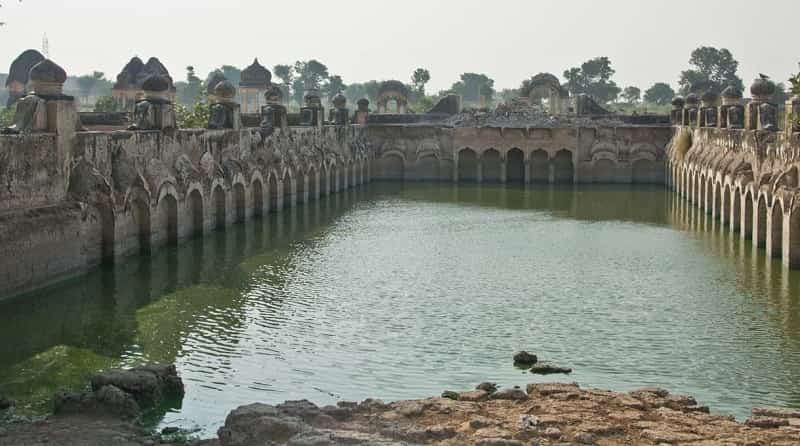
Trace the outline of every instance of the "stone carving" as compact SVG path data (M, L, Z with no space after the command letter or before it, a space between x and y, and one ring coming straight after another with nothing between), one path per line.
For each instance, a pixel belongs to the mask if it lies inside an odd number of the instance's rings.
M329 121L336 125L347 125L349 120L349 111L346 107L346 103L347 101L344 95L340 93L335 95L332 102L334 107L330 110L329 115Z
M235 103L236 90L231 82L225 80L217 84L214 89L215 103L210 107L210 111L208 129L239 129L241 125L239 109L239 105Z
M70 101L74 98L62 94L63 85L67 77L66 72L59 66L49 59L45 59L32 67L29 74L29 84L32 91L17 101L14 124L3 130L3 134L12 134L42 132L48 131L49 123L47 101L52 100L65 100Z
M135 106L134 111L133 123L128 130L155 130L174 129L177 127L175 113L173 105L168 97L169 87L169 79L161 75L152 75L146 79L142 85L144 92L144 98L138 101Z

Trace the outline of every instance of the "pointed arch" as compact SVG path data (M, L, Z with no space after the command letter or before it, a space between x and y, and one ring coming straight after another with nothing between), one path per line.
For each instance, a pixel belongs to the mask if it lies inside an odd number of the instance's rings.
M783 242L783 211L781 202L779 200L775 200L772 206L770 224L770 246L769 253L772 257L779 258L782 256Z
M530 159L530 181L533 183L547 183L550 181L549 176L549 155L544 149L538 149L531 152Z
M457 180L460 182L476 182L478 178L478 164L477 155L475 151L469 148L464 148L458 152L457 168L458 176Z
M519 148L513 148L506 153L506 183L523 184L525 181L525 168L524 153Z
M491 148L482 152L480 160L482 173L481 178L482 183L499 183L501 180L501 160L499 151L493 148Z

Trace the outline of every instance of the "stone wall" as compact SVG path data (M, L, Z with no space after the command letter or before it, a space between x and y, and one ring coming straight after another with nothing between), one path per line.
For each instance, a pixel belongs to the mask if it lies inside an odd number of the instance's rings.
M82 272L105 261L114 261L235 223L269 211L275 211L359 184L369 179L369 146L362 127L308 128L278 130L266 137L257 129L235 130L213 130L81 132L66 140L49 134L1 137L0 142L0 173L4 186L0 191L0 243L5 254L0 262L0 297L26 291ZM69 169L59 169L61 154L66 154Z
M780 258L786 267L800 268L800 203L798 199L800 187L800 133L753 130L739 130L709 127L705 128L677 126L669 148L668 185L698 209L702 217L707 218L710 226L736 234L744 240L752 240L753 247L764 248L771 257Z
M486 183L644 183L663 184L666 148L672 132L669 127L646 127L640 126L612 127L506 128L448 128L432 126L368 126L367 131L375 151L373 172L378 179L401 180L437 180Z

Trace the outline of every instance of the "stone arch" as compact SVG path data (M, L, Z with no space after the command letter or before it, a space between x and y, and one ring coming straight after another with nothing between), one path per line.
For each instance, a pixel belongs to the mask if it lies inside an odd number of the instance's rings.
M574 181L574 169L572 152L566 149L562 149L555 153L553 160L553 178L555 183L559 183L572 184Z
M480 162L481 162L482 180L483 183L499 183L501 180L501 164L500 153L495 149L491 148L482 152Z
M713 192L714 185L712 177L709 176L704 179L704 186L703 207L706 213L711 213L713 208L714 193Z
M595 183L609 183L614 182L615 178L616 178L617 164L615 160L607 158L601 158L593 161L593 175Z
M788 232L788 254L787 252L788 265L792 268L800 268L800 208L796 207L791 210Z
M741 225L742 237L747 240L751 240L753 236L753 215L754 203L752 191L749 188L745 190L744 197L744 207L741 214L742 218Z
M743 213L742 204L742 196L741 189L737 187L735 188L732 187L733 190L731 210L732 213L731 218L731 230L735 232L736 231L740 231L741 225L742 211Z
M632 164L632 183L649 184L657 183L659 177L657 164L652 160L644 158L636 159Z
M199 189L195 188L190 191L187 197L188 210L191 216L192 227L191 228L191 236L202 236L204 229L203 197Z
M722 220L722 192L721 183L717 181L714 182L713 203L713 213L715 219Z
M159 236L164 244L171 246L177 245L178 241L178 220L177 199L170 193L165 193L160 197L158 205L158 212Z
M769 254L773 257L779 258L782 254L783 242L783 210L781 200L774 200L771 212L770 227L770 250Z
M269 176L268 184L269 200L269 207L272 212L274 212L279 209L280 193L280 189L278 183L277 174L273 171Z
M512 183L523 184L525 181L525 167L524 154L519 148L513 148L506 153L506 183Z
M478 161L476 152L469 148L464 148L458 152L457 166L458 176L458 182L476 182L478 177Z
M297 203L302 203L306 202L307 198L306 192L308 187L308 177L303 171L298 168L298 172L295 172L294 183L294 189L293 193L294 197L294 201Z
M221 185L217 184L214 188L213 193L215 229L221 229L225 227L226 223L226 199L224 190Z
M309 170L308 175L307 174L309 184L308 185L309 189L308 194L309 200L314 200L319 199L320 195L320 177L319 170L316 166L312 165Z
M544 149L537 149L530 153L530 181L534 183L547 183L550 181L549 174L549 155Z
M293 179L289 169L285 169L282 181L283 197L283 207L285 208L292 207L294 203L295 193L294 187L295 187Z
M726 184L722 186L723 197L722 195L721 224L725 225L730 223L732 199L731 195L731 191L730 186Z
M320 190L320 195L329 195L331 192L331 176L330 167L323 164L322 167L321 179Z
M758 205L756 217L757 234L754 235L757 237L757 247L762 248L766 248L766 242L768 214L767 198L765 194L759 194Z
M263 208L264 200L262 182L260 178L257 178L252 181L251 188L252 192L253 210L253 215L258 216L263 216Z
M398 180L402 181L404 178L405 172L405 159L403 155L396 151L389 151L391 152L384 153L378 161L378 169L381 180Z
M438 181L441 177L439 159L432 153L428 153L418 157L414 167L415 177L416 180L427 181Z
M242 183L237 182L233 184L233 202L235 210L235 222L240 223L244 222L246 218L246 204L245 189Z
M144 197L136 196L130 201L130 205L133 218L134 227L135 227L138 252L145 255L150 254L151 230L150 207Z

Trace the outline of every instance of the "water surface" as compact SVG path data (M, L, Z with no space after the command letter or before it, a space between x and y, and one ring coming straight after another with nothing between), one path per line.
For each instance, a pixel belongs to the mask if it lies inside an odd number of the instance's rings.
M446 389L468 389L486 379L509 385L560 379L619 391L654 384L694 396L717 411L744 417L754 405L800 406L800 277L718 226L661 187L583 186L575 188L375 184L333 196L115 266L0 305L0 393L19 400L22 412L45 412L56 389L82 387L91 373L106 368L149 362L175 362L188 387L184 401L156 416L162 423L215 431L230 410L241 404L306 398L321 404L375 397L388 400L432 396ZM537 378L514 368L509 357L520 348L576 370L570 377Z

